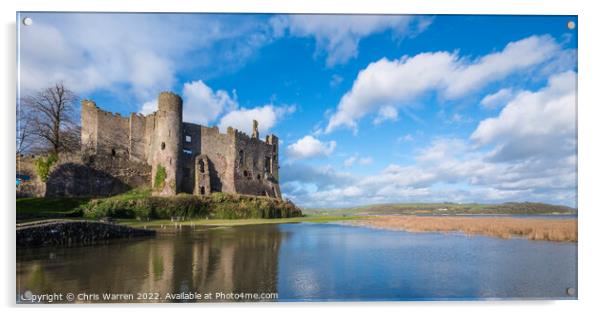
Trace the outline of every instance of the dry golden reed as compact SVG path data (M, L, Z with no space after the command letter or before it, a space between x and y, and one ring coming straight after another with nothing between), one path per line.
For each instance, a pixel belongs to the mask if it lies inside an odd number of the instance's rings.
M413 232L461 232L470 235L483 235L508 239L514 237L526 238L532 240L540 240L562 242L577 242L577 219L544 219L497 217L433 216L371 216L358 221L359 225L385 229L402 230Z

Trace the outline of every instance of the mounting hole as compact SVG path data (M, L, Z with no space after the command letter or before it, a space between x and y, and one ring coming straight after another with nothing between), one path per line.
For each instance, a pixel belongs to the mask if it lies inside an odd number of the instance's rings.
M571 287L570 287L566 289L566 294L569 296L575 296L576 292L575 288Z
M22 22L25 26L29 26L33 24L33 19L29 17L24 17L26 18L23 18Z
M567 26L567 28L571 30L575 29L576 25L574 21L568 21Z

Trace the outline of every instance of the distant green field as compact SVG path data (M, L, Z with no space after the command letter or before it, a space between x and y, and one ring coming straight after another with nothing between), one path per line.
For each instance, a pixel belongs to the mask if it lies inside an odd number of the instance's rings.
M302 208L303 213L307 215L334 216L349 215L347 216L360 215L434 215L489 214L550 214L575 214L578 210L565 206L527 202L511 202L499 204L482 204L472 203L468 204L450 203L430 203L382 204L345 208Z

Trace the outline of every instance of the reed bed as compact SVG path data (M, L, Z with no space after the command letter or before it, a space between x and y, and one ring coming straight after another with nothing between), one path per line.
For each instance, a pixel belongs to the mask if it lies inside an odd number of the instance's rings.
M470 235L483 235L507 239L514 237L524 238L532 240L538 240L560 242L577 242L577 219L545 219L498 217L473 217L455 216L451 217L443 216L370 216L357 221L359 225L377 228L408 231L413 232L460 232Z

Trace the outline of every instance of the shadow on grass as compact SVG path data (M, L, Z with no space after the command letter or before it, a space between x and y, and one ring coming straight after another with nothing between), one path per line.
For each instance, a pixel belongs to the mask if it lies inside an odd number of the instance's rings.
M55 198L18 198L16 201L16 217L17 221L54 218L81 217L83 214L79 207L89 201L89 198L68 198L59 197Z

